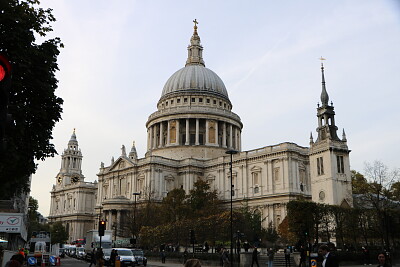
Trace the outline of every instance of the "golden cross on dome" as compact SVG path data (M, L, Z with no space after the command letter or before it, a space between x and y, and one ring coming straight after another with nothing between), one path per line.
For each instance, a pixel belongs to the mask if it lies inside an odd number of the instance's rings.
M197 19L193 20L193 21L195 25L196 28L198 23L197 20Z

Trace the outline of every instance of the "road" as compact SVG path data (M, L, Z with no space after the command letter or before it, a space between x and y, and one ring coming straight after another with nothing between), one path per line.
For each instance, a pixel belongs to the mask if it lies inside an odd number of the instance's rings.
M61 267L87 267L91 264L90 263L82 260L80 260L66 256L66 257L61 259ZM175 264L171 263L163 264L149 261L147 267L156 267L160 266L167 267L184 266L181 264ZM92 267L95 267L93 264Z

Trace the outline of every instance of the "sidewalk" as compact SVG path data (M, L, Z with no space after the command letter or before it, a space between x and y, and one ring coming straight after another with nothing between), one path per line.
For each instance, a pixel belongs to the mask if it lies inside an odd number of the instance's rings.
M170 262L162 263L159 261L152 260L147 262L149 266L162 267L183 267L183 265L182 263ZM341 265L339 266L352 267L365 267L365 265ZM220 265L202 265L202 267L217 267ZM392 267L395 267L400 265L395 264L397 265L392 265ZM263 265L260 261L260 266L265 266L267 265ZM376 265L372 265L372 266L376 266L377 264Z

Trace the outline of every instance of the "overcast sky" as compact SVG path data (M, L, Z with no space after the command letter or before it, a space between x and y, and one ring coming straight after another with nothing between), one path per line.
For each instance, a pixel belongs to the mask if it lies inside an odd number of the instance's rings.
M363 172L365 162L380 160L391 168L400 167L400 107L400 3L394 0L312 1L163 1L116 1L42 0L42 6L53 8L57 22L53 24L54 32L49 36L59 36L65 45L59 57L59 87L55 93L64 99L62 119L53 130L54 143L59 155L40 163L32 181L32 196L39 200L39 212L47 217L50 206L50 192L61 163L61 153L66 147L74 128L83 154L82 170L86 181L96 181L101 161L108 167L112 156L119 158L122 144L129 150L135 139L139 158L145 157L147 138L145 124L149 115L154 112L165 82L177 70L185 65L187 49L193 30L193 18L198 20L198 32L204 48L203 54L206 66L218 74L225 83L235 113L239 115L243 123L242 150L249 150L288 141L307 147L311 130L315 138L317 125L316 110L321 90L321 74L319 57L325 57L325 75L328 94L334 104L339 137L345 128L349 147L352 151L350 155L351 169Z

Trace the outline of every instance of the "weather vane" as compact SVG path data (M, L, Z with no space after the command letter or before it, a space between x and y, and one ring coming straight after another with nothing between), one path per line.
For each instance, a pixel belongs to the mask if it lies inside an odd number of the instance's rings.
M326 60L326 59L321 56L319 59L320 61L321 59L321 66L323 66L323 61Z

